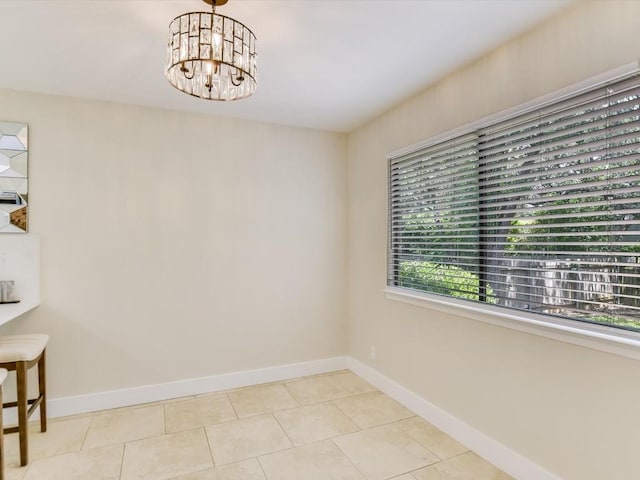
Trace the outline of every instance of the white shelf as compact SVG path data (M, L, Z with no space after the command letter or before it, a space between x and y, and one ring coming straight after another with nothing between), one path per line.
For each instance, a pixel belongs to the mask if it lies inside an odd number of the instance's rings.
M40 276L39 272L40 254L40 236L28 234L0 234L0 280L14 280L16 296L21 302L10 304L0 304L0 326L39 306L40 300Z
M24 302L23 301L13 304L0 304L0 326L8 322L33 309L39 305L39 301Z

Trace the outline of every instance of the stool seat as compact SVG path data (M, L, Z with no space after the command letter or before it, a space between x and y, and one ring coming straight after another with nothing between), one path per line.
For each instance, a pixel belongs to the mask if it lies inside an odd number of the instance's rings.
M25 334L23 335L12 335L0 336L0 363L22 361L31 361L38 357L44 350L49 340L49 336L45 334Z

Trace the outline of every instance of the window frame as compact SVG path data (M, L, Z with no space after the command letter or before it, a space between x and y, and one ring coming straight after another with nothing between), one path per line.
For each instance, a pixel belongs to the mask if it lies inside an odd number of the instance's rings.
M387 299L422 307L536 335L640 360L640 333L611 327L541 314L502 307L395 286L391 286L387 284L383 290ZM410 146L390 152L387 156L387 165L395 158L412 154L429 147L484 128L490 125L532 112L582 93L640 72L640 61L635 61L547 95L494 114ZM387 248L387 283L392 273L392 253L390 239ZM387 214L391 215L390 207ZM387 223L389 229L389 217Z

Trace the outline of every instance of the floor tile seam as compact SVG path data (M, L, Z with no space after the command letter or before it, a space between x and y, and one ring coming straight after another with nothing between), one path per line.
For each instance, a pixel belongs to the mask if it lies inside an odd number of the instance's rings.
M184 400L176 401L170 401L162 404L165 408L165 410L172 407L180 410L181 404L197 403L204 400L210 401L211 400L219 399L227 396L224 394L214 394L208 395L190 397ZM226 398L228 403L230 399Z
M283 386L285 389L289 394L299 405L303 406L305 405L294 393L288 386L290 384L295 383L295 381L284 383L283 381ZM305 381L303 380L295 380L298 381Z
M39 463L60 457L66 456L77 455L83 455L84 453L103 448L114 447L122 443L122 453L120 463L120 469L121 473L117 476L119 477L121 476L124 457L125 447L125 442L121 442L119 443L111 444L92 448L85 450L71 451L59 453L31 460L25 467L18 466L17 468L24 468L26 469L21 479L25 478L31 468L34 464ZM7 468L11 470L11 467Z
M492 463L485 459L475 452L471 450L466 451L447 458L446 459L442 459L438 462L435 462L438 463L442 463L462 456L471 453L482 459L486 461L495 467ZM434 464L431 465L435 465L435 463Z
M122 479L124 463L125 451L126 447L126 443L123 444L121 459L120 462L120 472L118 478L119 480Z
M408 420L406 419L401 419L391 422L359 429L359 430L354 432L350 432L341 434L328 438L333 441L333 440L351 435L355 435L380 428L391 426L397 426L404 421ZM426 450L436 458L439 460L437 462L433 462L425 466L429 466L470 452L470 450L446 459L443 459L426 447L420 442L403 429L400 427L400 433L407 437L409 439L417 443L418 445Z
M422 418L414 414L410 417L395 420L391 422L384 424L372 427L370 428L376 428L384 426L398 426L404 435L405 435L437 458L440 460L438 461L444 460L440 456L435 454L435 453L416 438L404 429L402 428L401 424L405 422L414 418Z
M45 455L40 458L35 459L32 461L36 461L46 459L63 455L68 454L77 453L81 453L83 450L84 443L88 434L89 426L87 428L83 435L82 441L80 442L80 446L76 449L72 449L68 451L65 451L51 455ZM47 432L41 432L29 432L31 439L31 434L36 433L41 433L45 436ZM6 443L5 445L5 453L6 451Z
M85 449L86 442L92 425L93 425L94 417L92 416L85 433L80 447L80 452L84 451Z
M164 419L164 404L158 403L151 406L144 406L139 408L135 407L126 407L114 409L109 409L95 412L95 414L90 418L92 419L89 427L89 431L94 425L94 422L100 419L111 416L115 416L122 412L127 412L132 413L143 409L156 410L161 411Z
M236 459L231 462L221 464L213 468L219 468L224 467L246 461L256 459L260 464L259 459L261 457L265 457L274 454L280 453L297 448L293 443L290 447L282 448L271 451L253 456L240 458ZM263 472L267 475L263 468Z
M266 455L263 455L255 457L256 461L262 472L265 480L270 480L269 477L260 460L260 457L264 457Z
M309 405L305 405L299 404L298 406L285 408L281 409L267 411L243 417L238 418L249 418L257 416L272 413L270 414L275 414L285 412L289 412L295 410L311 407L323 405L328 404L332 404L333 400L329 400L327 401L323 401L319 403Z
M377 394L377 396L383 396L381 395L388 396L385 393L380 390L376 389L376 390L364 392L354 393L352 393L344 397L339 398L333 400L342 400L346 398L356 397L360 397L368 395L370 396L373 394Z
M339 408L337 404L335 404L335 402L343 401L343 400L374 394L379 394L376 396L387 395L382 392L382 391L377 390L375 391L351 394L343 397L335 398L328 401L334 402L334 404Z
M350 415L346 412L337 404L335 400L332 400L331 403L344 415L355 425L359 428L359 432L365 429Z
M299 380L283 381L283 386L288 390L292 397L302 405L308 405L330 401L344 398L356 395L363 393L370 393L372 392L349 393L334 398L330 398L309 404L303 403L300 399L296 397L293 392L289 387L291 384L308 380L315 378L327 378L341 374L349 372L348 370L346 371L338 371L333 373L329 375L322 374L318 374L311 376L307 377L303 377ZM375 389L372 391L380 391L372 386ZM344 388L348 389L348 387L338 387L340 388Z
M439 459L439 462L435 462L433 464L448 460L473 451L469 449L466 445L460 444L466 449L464 452L458 453L452 456L444 458L438 455L425 445L417 438L408 431L405 430L400 427L406 435L407 435L412 439ZM416 418L423 421L428 424L432 426L429 422L418 415L414 415L414 416L392 422L388 425L394 424L398 424L405 423L409 420ZM458 443L457 441L445 433L441 432L445 435Z
M339 400L341 400L355 396L373 393L376 392L384 393L378 390L374 390L376 391L357 393L353 394L353 393L325 399L317 401L313 401L309 403L304 403L300 400L295 397L291 391L290 393L294 399L300 403L300 406L310 406L317 405L322 403L333 402Z
M271 451L270 452L247 457L237 459L231 462L221 464L216 466L213 452L214 448L212 444L210 450L212 456L212 460L214 464L214 468L226 466L234 464L253 459L255 459L259 461L259 457L281 452L297 447L291 441L288 436L284 430L283 431L289 440L292 446ZM205 427L205 434L209 443L210 441L208 433ZM282 428L278 422L278 424L282 430ZM263 414L265 416L267 415Z
M415 478L412 473L421 469L426 468L441 463L445 461L438 456L415 439L402 429L401 429L400 433L409 439L415 442L438 460L427 464L415 469L400 473L396 473L384 480L390 480L401 475L409 474ZM348 435L353 435L383 427L390 426L399 423L407 419L402 419L389 423L375 426L360 430L359 432L348 433L332 437L331 440L353 464L357 467L353 461L346 452L343 451L335 440ZM372 480L365 473L358 469L366 479Z
M131 444L137 443L154 439L161 439L169 436L187 432L199 430L203 430L205 437L208 441L206 430L203 426L199 426L178 432L168 433L140 438L129 440L122 442L107 445L103 445L86 450L84 451L90 451L95 449L115 446L123 443L123 464L124 462L124 450L126 450L127 446ZM213 462L213 456L212 458L212 464Z
M384 480L392 480L398 477L400 477L404 475L409 475L415 479L416 477L412 474L417 471L432 465L434 464L430 464L425 466L421 467L397 474L395 474L391 477L389 477Z
M363 426L358 423L355 418L350 415L338 405L335 401L331 401L336 408L346 416L356 425L362 430L365 430L385 425L389 425L402 422L408 420L412 418L421 418L413 412L405 407L404 408L412 414L407 417L405 417L388 422L384 422L379 424L367 426Z
M99 444L90 448L86 448L86 441L89 433L93 424L93 418L92 421L87 431L87 437L85 437L81 451L88 451L97 448L110 446L117 445L121 443L128 443L136 441L143 440L151 438L160 437L166 435L164 421L162 423L162 431L164 432L159 435L147 435L139 438L135 438L126 440L113 442L114 443ZM164 408L162 408L162 419L164 420Z
M239 416L235 406L234 406L232 401L231 398L228 393L223 394L226 398L233 411L236 416L236 420L240 420L240 416Z
M209 446L209 452L211 459L211 465L203 469L197 471L203 471L207 470L211 468L215 468L215 463L209 442L209 439L206 430L202 425L197 427L179 432L172 433L143 438L124 442L122 459L121 468L120 480L121 480L126 450L128 445L157 438L158 439L172 435L193 431L200 430L202 431ZM184 474L179 474L178 478L183 475L193 473L195 472L188 472ZM171 477L166 480L170 480L176 477Z
M443 459L436 455L431 452L434 455L439 459L438 461L430 463L430 464L424 466L417 469L412 470L410 473L416 472L423 469L431 467L434 467L447 462L453 459L469 453L475 453L470 450L465 452Z
M227 390L218 390L220 391L215 391L197 394L193 396L195 400L201 399L203 398L219 396L224 395L229 391Z
M162 404L162 410L161 408L162 414L162 427L163 435L166 435L167 433L166 418L166 404Z
M295 448L295 445L293 441L290 437L286 430L284 428L280 423L273 413L272 412L271 417L275 421L286 437L290 443L291 445L288 449ZM288 450L287 449L283 449L286 450Z
M290 409L286 409L278 410L268 409L270 410L266 410L258 412L253 412L250 414L242 416L237 416L239 417L235 420L241 420L246 419L253 418L264 415L268 415L288 410ZM294 407L291 409L299 408L301 407Z
M254 417L259 415L272 413L287 410L304 407L305 406L301 404L294 398L293 398L289 392L287 392L291 397L291 399L296 405L292 407L288 407L280 409L281 408L269 408L265 410L257 412L251 412L250 414L242 415L238 414L236 407L233 403L233 399L229 398L229 401L233 408L238 418L247 418Z
M62 416L57 417L47 418L47 422L53 424L69 421L77 420L93 416L97 413L103 410L97 410L97 411L82 413L73 414ZM39 423L39 419L29 420L28 425L34 424L35 425Z
M288 383L304 380L307 377L292 377L292 378L281 380L276 380L252 384L210 392L211 393L206 393L198 394L198 396L202 396L216 394L218 393L223 394L228 394L238 392L240 392L254 388L258 388L262 387L266 388L280 384L284 386Z
M204 429L204 433L207 443L209 449L209 453L211 458L212 465L215 470L216 466L216 463L214 458L213 447L210 440L206 427L201 427Z
M165 433L166 435L183 432L191 430L198 428L205 428L212 427L220 425L228 424L237 421L242 420L245 418L254 418L252 417L244 417L242 418L238 418L226 420L214 423L204 423L197 425L192 426L185 428L181 428L177 430L173 431L168 431ZM259 416L258 414L254 416ZM265 414L260 414L263 415Z
M163 480L176 480L186 475L191 475L196 473L205 472L211 469L215 469L215 467L208 467L203 469L197 470L195 470L191 472L178 474L177 476L173 476Z
M339 444L337 444L334 440L339 437L334 437L330 439L329 439L336 447L347 460L360 474L363 478L367 480L371 480L355 463L347 454L347 453L343 451Z
M269 382L259 383L248 385L243 386L225 390L222 390L221 393L229 394L230 393L240 392L251 389L256 388L266 388L280 384L284 385L285 381L281 380L275 380ZM298 379L293 379L290 381L298 381Z
M98 417L120 413L118 412L134 411L142 409L150 409L164 406L165 404L180 401L183 399L187 399L191 396L185 397L178 397L171 399L167 399L121 406L97 410L87 413L93 417Z
M174 403L178 403L184 401L188 401L196 398L195 394L191 395L188 395L173 397L133 404L110 408L93 412L93 414L106 414L129 410L133 411L139 409L163 406Z
M75 453L80 453L87 452L101 448L111 447L122 444L126 444L155 438L159 438L171 434L166 434L162 433L164 434L146 436L138 438L134 438L122 441L117 441L112 443L100 444L89 448L85 448ZM53 456L58 456L57 454Z
M164 413L165 417L164 418L165 434L170 434L182 432L190 430L201 427L207 428L205 427L223 424L232 422L240 419L228 398L227 397L227 401L233 412L235 418L227 419L219 421L212 423L201 423L184 428L180 428L175 430L169 430L167 423L167 413L165 409Z
M30 458L29 463L24 467L28 470L25 470L25 475L32 464L37 463L51 459L71 455L83 454L83 453L98 449L100 448L113 447L120 443L116 443L114 444L100 446L92 448L85 450L79 450L65 451L51 455L48 455L37 458ZM22 468L22 466L12 467L9 465L5 464L5 470ZM125 442L119 442L123 444Z
M352 432L348 432L339 434L332 437L330 437L330 439L334 439L339 438L350 435L354 435L359 433L363 433L369 431L379 428L392 425L398 422L399 421L377 425L366 427L359 427L359 425L358 424L354 422L357 427L358 425L359 429L359 430Z
M358 430L351 432L342 433L311 442L304 443L300 445L296 445L294 442L294 446L300 446L312 444L339 436L344 435L351 433L356 433L362 430L362 429L351 417L347 415L338 407L331 401L327 401L318 404L310 405L306 405L299 407L277 411L272 413L274 417L278 413L291 411L293 410L306 408L324 405L329 405L337 408L340 413L344 415L346 419L350 421ZM280 420L276 418L276 419L286 433L286 430L280 422Z
M318 374L310 376L302 377L298 379L294 379L284 380L281 381L285 387L292 384L297 382L301 382L313 379L328 378L342 374L350 373L362 381L367 385L374 389L371 391L378 391L380 390L369 383L364 381L360 376L351 371L347 369L333 372L330 374ZM341 386L344 388L349 388L347 387Z
M331 442L338 450L354 467L358 472L362 474L363 478L368 479L368 477L355 466L352 461L333 440L333 438L326 438L320 440L300 445L294 445L291 447L285 449L277 450L272 452L261 454L255 457L251 457L239 461L246 461L255 458L258 462L264 474L266 479L269 480L270 478L267 473L262 464L261 459L276 454L280 454L289 450L294 450L294 449L311 447L317 445L328 442Z
M12 467L8 465L5 464L5 477L9 476L7 474L9 470L17 470L23 468L25 468L24 472L20 478L20 480L23 480L29 472L29 470L31 467L32 463L33 463L38 460L34 460L34 461L30 463L23 467L18 465L16 467Z
M405 423L409 420L414 419L412 418L417 418L421 419L422 418L416 415L412 415L414 416L398 420L389 424L397 424L400 428L404 434L414 441L419 445L426 450L436 458L438 459L438 462L433 462L431 465L438 463L445 460L434 452L420 441L420 440L404 429L400 425L401 423ZM448 458L453 458L452 456Z
M405 472L397 474L396 474L390 477L386 477L382 480L395 480L402 477L407 475L413 480L416 478L412 476L412 472L414 471L407 471L409 472ZM457 480L459 479L454 479Z
M300 376L298 377L294 377L290 379L281 380L282 383L291 383L297 381L301 381L310 379L314 378L318 378L327 377L343 373L351 372L347 369L343 369L339 370L332 371L313 374Z

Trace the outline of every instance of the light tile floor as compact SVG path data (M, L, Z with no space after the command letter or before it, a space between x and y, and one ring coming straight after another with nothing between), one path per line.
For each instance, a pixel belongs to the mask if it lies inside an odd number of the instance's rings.
M20 468L17 435L5 436L7 480L507 480L511 478L349 371L341 371L322 375L157 403L50 420L47 434L39 433L35 422L30 435L30 465Z

